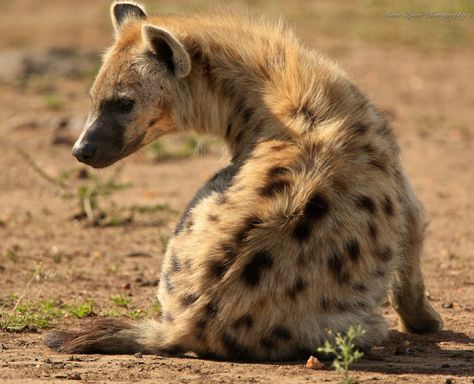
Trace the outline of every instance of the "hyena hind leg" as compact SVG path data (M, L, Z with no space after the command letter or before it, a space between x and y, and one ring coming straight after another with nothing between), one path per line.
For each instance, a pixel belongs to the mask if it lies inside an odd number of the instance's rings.
M420 266L420 257L422 249L424 235L425 221L422 209L416 201L407 213L407 236L399 268L396 273L391 292L391 302L398 313L400 318L400 326L401 330L415 333L428 333L440 331L443 327L443 322L440 316L430 304L425 294L425 287Z

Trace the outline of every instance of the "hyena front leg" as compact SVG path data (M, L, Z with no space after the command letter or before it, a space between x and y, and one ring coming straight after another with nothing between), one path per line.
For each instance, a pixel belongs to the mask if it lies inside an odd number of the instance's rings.
M392 304L400 316L400 323L402 330L417 333L427 333L440 331L443 327L443 322L440 316L429 303L425 294L425 287L420 266L420 258L423 243L425 222L423 211L418 202L415 201L409 205L406 216L407 224L407 238L406 238L399 268L396 274L392 287L391 300Z

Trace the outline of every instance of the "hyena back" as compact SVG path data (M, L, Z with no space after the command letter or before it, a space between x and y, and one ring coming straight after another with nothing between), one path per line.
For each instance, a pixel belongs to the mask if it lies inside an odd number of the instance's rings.
M102 67L91 90L92 104L86 128L72 150L77 159L94 167L106 167L165 134L189 130L216 135L226 142L233 158L230 165L216 174L196 195L182 217L168 246L163 265L158 295L163 312L158 320L133 323L105 319L78 331L51 332L46 339L47 345L66 353L181 353L190 351L215 358L260 360L291 359L313 351L324 341L327 329L344 332L351 325L362 324L367 333L358 339L359 347L368 347L385 339L388 329L377 308L389 295L406 331L421 332L440 331L443 322L425 298L419 261L425 223L422 207L414 195L400 165L399 150L390 127L381 114L334 64L301 44L283 23L223 13L210 15L151 17L136 3L116 2L111 9L117 39L105 56Z

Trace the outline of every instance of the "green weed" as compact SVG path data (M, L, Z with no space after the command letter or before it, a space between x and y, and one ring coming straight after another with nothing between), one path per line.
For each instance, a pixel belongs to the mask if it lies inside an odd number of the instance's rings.
M60 109L64 104L65 103L63 99L61 99L58 95L52 94L48 94L44 96L45 103L48 109Z
M90 299L85 302L77 305L67 305L66 307L67 311L76 317L80 319L91 316L95 315L94 311L95 303L93 300Z
M122 307L128 308L129 304L130 304L131 300L121 295L116 295L111 297L111 301L115 303L117 306Z
M331 342L327 340L322 347L318 347L318 352L321 352L325 354L335 356L335 358L332 364L336 371L342 375L342 379L341 384L352 384L356 382L350 378L349 373L350 365L358 360L363 356L363 352L359 351L355 346L354 341L355 339L364 335L366 331L359 325L355 327L350 326L346 334L342 336L340 332L335 335L330 331L328 331L328 335L333 341Z

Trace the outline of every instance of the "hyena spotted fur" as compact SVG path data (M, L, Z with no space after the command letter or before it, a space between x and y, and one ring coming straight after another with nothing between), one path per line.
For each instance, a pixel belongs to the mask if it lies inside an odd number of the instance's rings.
M190 130L219 136L227 143L232 157L231 164L211 178L194 198L183 215L171 239L163 263L158 296L163 311L159 319L140 322L102 320L78 331L51 332L46 339L48 346L65 353L194 353L215 358L257 360L294 359L316 350L326 337L326 329L343 332L351 325L362 324L367 333L357 341L362 349L382 341L389 332L378 308L388 295L404 329L416 333L440 331L443 321L427 301L420 266L425 219L421 205L413 193L400 164L398 146L388 122L335 64L302 44L284 23L228 13L184 16L148 16L142 6L131 2L114 2L111 12L116 34L115 42L105 55L104 62L91 91L92 104L86 127L72 152L82 162L98 168L108 166L165 134Z

